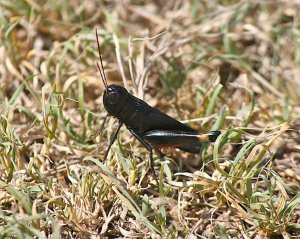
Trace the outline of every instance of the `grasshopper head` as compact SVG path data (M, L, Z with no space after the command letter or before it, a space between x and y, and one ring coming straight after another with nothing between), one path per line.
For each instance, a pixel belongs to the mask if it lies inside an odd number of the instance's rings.
M103 97L103 100L104 106L108 113L113 116L118 116L118 114L122 108L127 98L129 93L128 92L124 87L117 85L113 84L106 87Z

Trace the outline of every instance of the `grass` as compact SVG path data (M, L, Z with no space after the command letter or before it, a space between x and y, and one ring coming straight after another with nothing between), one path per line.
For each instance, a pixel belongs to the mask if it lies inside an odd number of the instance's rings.
M129 1L125 4L97 1L25 1L1 0L0 5L1 38L0 81L0 238L216 238L296 238L300 237L299 150L300 89L299 70L300 56L298 11L300 7L298 2L264 1L151 1L144 3ZM134 94L162 111L202 132L221 130L222 134L213 145L204 144L198 156L167 148L163 160L154 154L159 186L149 168L148 151L123 126L105 163L103 157L111 136L117 126L117 120L109 118L101 129L106 113L102 101L103 88L95 63L98 59L94 28L98 28L105 69L109 83L124 85Z

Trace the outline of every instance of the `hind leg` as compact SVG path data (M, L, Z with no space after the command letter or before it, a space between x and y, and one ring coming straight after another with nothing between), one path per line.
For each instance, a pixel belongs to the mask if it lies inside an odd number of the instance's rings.
M139 141L149 152L150 164L150 168L152 172L154 175L156 181L159 186L158 178L157 180L157 175L154 168L153 150L153 149L150 144L147 143L143 138L138 135L133 131L129 129L130 131Z

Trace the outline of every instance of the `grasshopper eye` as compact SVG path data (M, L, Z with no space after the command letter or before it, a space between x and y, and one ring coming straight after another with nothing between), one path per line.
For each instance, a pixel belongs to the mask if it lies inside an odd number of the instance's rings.
M110 104L117 104L119 102L119 98L120 98L118 93L113 91L114 92L112 92L108 94L108 99Z

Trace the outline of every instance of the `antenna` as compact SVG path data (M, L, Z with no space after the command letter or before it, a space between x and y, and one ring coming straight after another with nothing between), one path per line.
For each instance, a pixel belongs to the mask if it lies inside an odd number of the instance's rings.
M101 51L100 49L100 45L98 37L97 27L96 29L96 37L98 49L99 59L100 59L101 67L100 66L98 62L96 62L101 78L106 89L107 89L108 85L107 84L106 74L105 76L104 68L103 64Z

